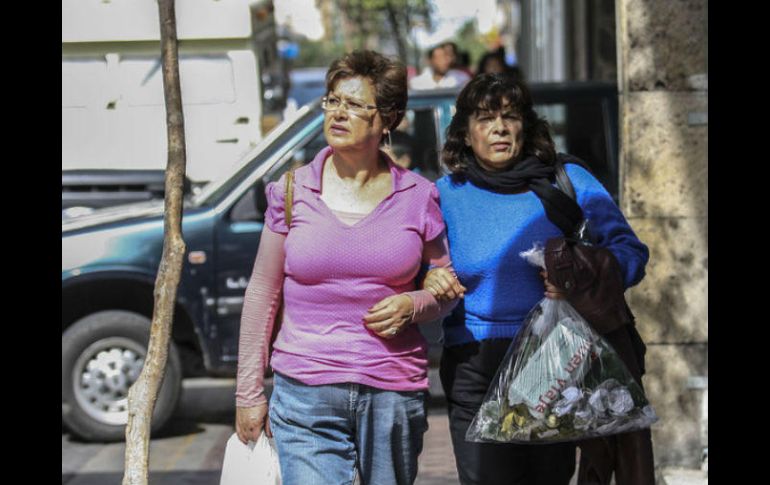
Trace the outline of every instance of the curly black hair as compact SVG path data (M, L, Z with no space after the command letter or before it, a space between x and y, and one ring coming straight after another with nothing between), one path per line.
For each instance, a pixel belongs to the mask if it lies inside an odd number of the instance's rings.
M556 149L550 133L550 127L547 121L537 115L533 108L533 102L529 89L524 82L503 74L480 74L470 81L459 94L456 104L456 111L447 130L446 142L441 153L441 161L456 178L463 178L469 163L477 163L471 147L466 145L470 117L480 110L499 111L506 101L521 117L523 125L523 146L518 159L534 156L550 166L556 162Z

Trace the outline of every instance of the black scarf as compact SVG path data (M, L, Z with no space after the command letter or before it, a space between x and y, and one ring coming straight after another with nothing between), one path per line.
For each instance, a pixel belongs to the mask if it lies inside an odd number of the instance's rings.
M560 190L552 185L555 179L555 167L546 164L534 156L530 156L516 163L509 169L498 172L485 171L475 160L467 160L467 169L465 173L468 181L481 188L503 194L517 193L527 188L533 191L540 199L544 207L546 215L550 221L560 228L566 237L572 237L577 231L583 219L583 212L578 203ZM557 163L576 162L574 158L560 153L557 157Z

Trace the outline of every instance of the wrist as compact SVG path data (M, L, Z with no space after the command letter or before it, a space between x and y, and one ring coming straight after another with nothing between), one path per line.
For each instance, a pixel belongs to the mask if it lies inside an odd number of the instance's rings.
M404 297L404 303L407 307L405 313L409 315L408 319L407 324L411 324L414 321L416 313L416 305L413 296L409 293L403 293L400 297Z

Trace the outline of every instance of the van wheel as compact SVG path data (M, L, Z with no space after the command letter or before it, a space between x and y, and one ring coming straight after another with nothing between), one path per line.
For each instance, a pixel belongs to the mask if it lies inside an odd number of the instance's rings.
M150 333L151 321L143 315L121 310L111 310L91 314L77 321L62 334L62 421L72 433L85 440L107 442L125 440L125 429L128 419L128 390L139 377L146 356ZM152 430L157 431L168 421L177 405L181 389L181 362L175 345L171 341L165 373L159 392L152 419Z

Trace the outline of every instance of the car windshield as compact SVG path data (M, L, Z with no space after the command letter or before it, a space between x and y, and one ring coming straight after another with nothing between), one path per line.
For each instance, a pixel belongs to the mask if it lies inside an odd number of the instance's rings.
M315 68L295 69L290 74L291 86L287 97L295 101L297 106L303 106L324 95L326 90L326 81L325 76L328 68Z

